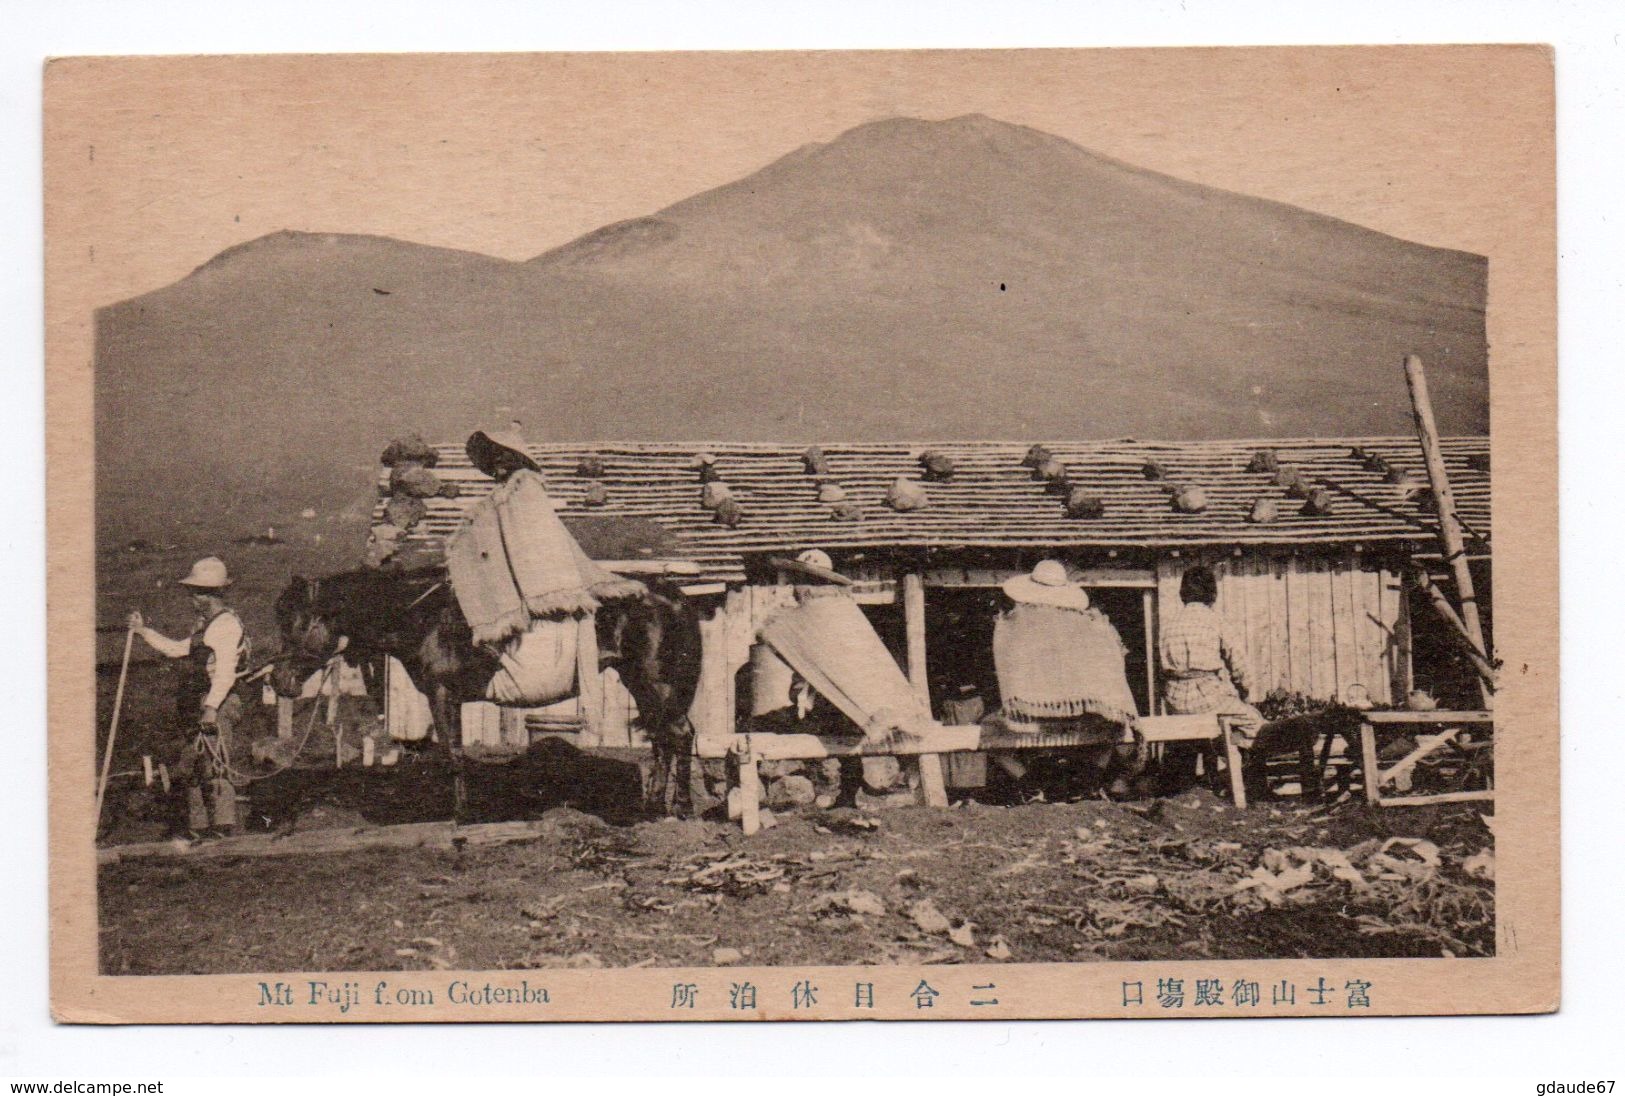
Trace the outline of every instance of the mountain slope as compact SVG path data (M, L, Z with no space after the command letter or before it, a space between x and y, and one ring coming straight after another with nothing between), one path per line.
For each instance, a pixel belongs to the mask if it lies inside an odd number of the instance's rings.
M309 504L331 512L368 490L372 461L390 435L412 429L443 438L518 416L533 437L860 439L916 437L1195 437L1409 432L1410 420L1399 360L1411 351L1426 359L1443 429L1456 434L1488 429L1483 258L1401 241L1330 218L1149 173L1032 130L973 116L940 122L894 119L860 127L827 144L802 147L754 175L520 263L375 238L279 234L229 250L175 285L99 313L97 357L99 513L106 536L161 535L176 522L250 529Z

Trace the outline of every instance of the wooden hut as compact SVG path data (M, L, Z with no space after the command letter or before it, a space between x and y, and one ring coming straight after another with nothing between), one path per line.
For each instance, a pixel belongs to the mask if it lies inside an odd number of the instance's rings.
M1130 674L1143 714L1157 710L1160 693L1155 652L1159 616L1178 603L1179 577L1191 564L1208 564L1219 575L1219 609L1241 645L1257 692L1278 688L1318 698L1340 698L1357 683L1379 704L1404 697L1412 686L1412 577L1419 568L1439 571L1437 525L1420 447L1413 437L1176 442L1050 442L1030 460L1028 442L985 442L824 444L814 456L799 446L713 442L531 445L567 524L634 519L664 531L662 547L608 563L619 571L677 575L704 617L706 667L692 717L701 739L733 734L756 630L787 594L768 560L819 547L856 583L855 592L919 692L937 706L963 684L986 688L988 635L1000 583L1044 558L1062 559L1130 644ZM586 749L638 746L631 700L612 678L576 699L497 723L473 719L474 735L568 734ZM1473 554L1487 559L1490 499L1487 437L1444 439L1443 454ZM435 475L458 484L460 494L427 500L427 513L403 539L409 549L432 551L490 485L455 444L440 446Z

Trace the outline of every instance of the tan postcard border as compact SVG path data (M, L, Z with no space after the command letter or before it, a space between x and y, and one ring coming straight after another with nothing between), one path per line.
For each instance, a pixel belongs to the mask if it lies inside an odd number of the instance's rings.
M1557 498L1554 123L1552 53L1540 45L1423 47L534 55L421 55L319 57L83 58L48 63L45 80L46 279L51 972L53 1014L68 1022L450 1021L1105 1017L1497 1013L1552 1010L1557 1006L1559 975ZM474 118L497 109L468 79L498 60L556 74L563 65L586 96L598 79L630 106L626 131L603 130L606 145L682 111L693 94L736 101L741 118L768 84L793 85L803 96L826 96L829 116L860 95L877 116L944 101L995 114L1014 97L1084 95L1103 81L1162 95L1157 110L1178 115L1182 81L1196 97L1204 80L1244 68L1259 87L1313 86L1333 73L1363 74L1345 92L1372 97L1399 84L1434 122L1425 133L1396 131L1395 138L1443 161L1467 147L1493 148L1490 168L1461 179L1457 214L1481 220L1490 244L1488 331L1492 398L1497 634L1505 684L1498 698L1496 825L1498 957L1478 960L1361 960L819 968L301 974L115 978L98 974L92 798L94 695L92 312L110 302L107 250L97 267L98 213L165 189L165 174L188 170L155 150L151 176L111 180L94 170L88 148L178 74L202 81L255 67L289 86L344 70L364 115L369 88L405 79L432 82ZM1158 978L1294 981L1295 1005L1224 1006L1165 1010L1153 1004ZM447 1001L449 983L545 986L547 1003L482 1007ZM757 987L757 1010L729 1008L729 986L749 981ZM502 150L470 151L470 176L502 169ZM1326 128L1309 151L1336 165L1340 133ZM820 987L816 1006L792 1009L791 988L804 979ZM1371 1007L1349 1009L1345 985L1371 982ZM912 996L922 978L940 994L926 1010ZM1304 990L1322 979L1337 992L1316 1006ZM1124 1007L1125 984L1141 983L1146 1006ZM693 1007L673 1007L674 986L694 985ZM854 1007L860 983L873 983L874 1008ZM312 980L334 995L310 1004ZM313 99L297 108L320 113L330 105ZM427 990L434 1006L408 1003ZM163 279L118 294L158 289ZM1492 78L1499 95L1479 95Z

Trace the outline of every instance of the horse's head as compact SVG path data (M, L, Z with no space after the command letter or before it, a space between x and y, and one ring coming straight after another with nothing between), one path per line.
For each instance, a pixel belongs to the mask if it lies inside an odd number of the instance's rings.
M283 652L270 680L274 690L281 696L296 697L305 681L332 658L341 648L342 640L320 603L320 583L297 575L276 601L275 608Z

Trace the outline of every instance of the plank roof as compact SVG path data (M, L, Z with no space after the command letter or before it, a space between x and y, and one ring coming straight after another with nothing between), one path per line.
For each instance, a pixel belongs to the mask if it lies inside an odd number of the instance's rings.
M1374 454L1427 482L1419 443L1413 438L1044 442L1068 470L1070 484L1098 495L1105 507L1101 517L1075 519L1022 462L1030 442L824 443L830 473L820 478L805 471L802 446L765 443L557 443L529 445L566 522L595 515L646 518L669 531L679 557L695 561L706 578L739 581L748 556L820 547L834 551L885 548L990 549L1163 549L1206 546L1312 547L1432 541L1437 520L1413 494L1366 467L1353 450ZM1489 439L1465 436L1441 441L1460 515L1484 551L1490 534ZM434 549L455 529L469 505L490 492L493 482L470 466L461 444L444 444L434 473L462 489L459 498L428 500L428 516L407 536L407 543ZM1247 471L1251 459L1265 447L1332 495L1329 513L1311 516L1266 472ZM883 500L897 478L920 479L920 455L929 449L948 455L958 467L950 481L923 483L929 504L912 512L896 512ZM715 470L742 507L743 519L734 529L718 524L700 501L702 486L693 458L703 452L715 455ZM1208 500L1202 513L1175 512L1166 484L1201 486ZM590 507L584 500L591 481L576 470L586 456L602 461L607 503ZM821 479L840 484L858 515L841 521L818 495ZM1280 516L1270 523L1252 524L1247 515L1259 498L1278 499ZM1148 479L1143 468L1152 460L1166 469L1166 481Z

